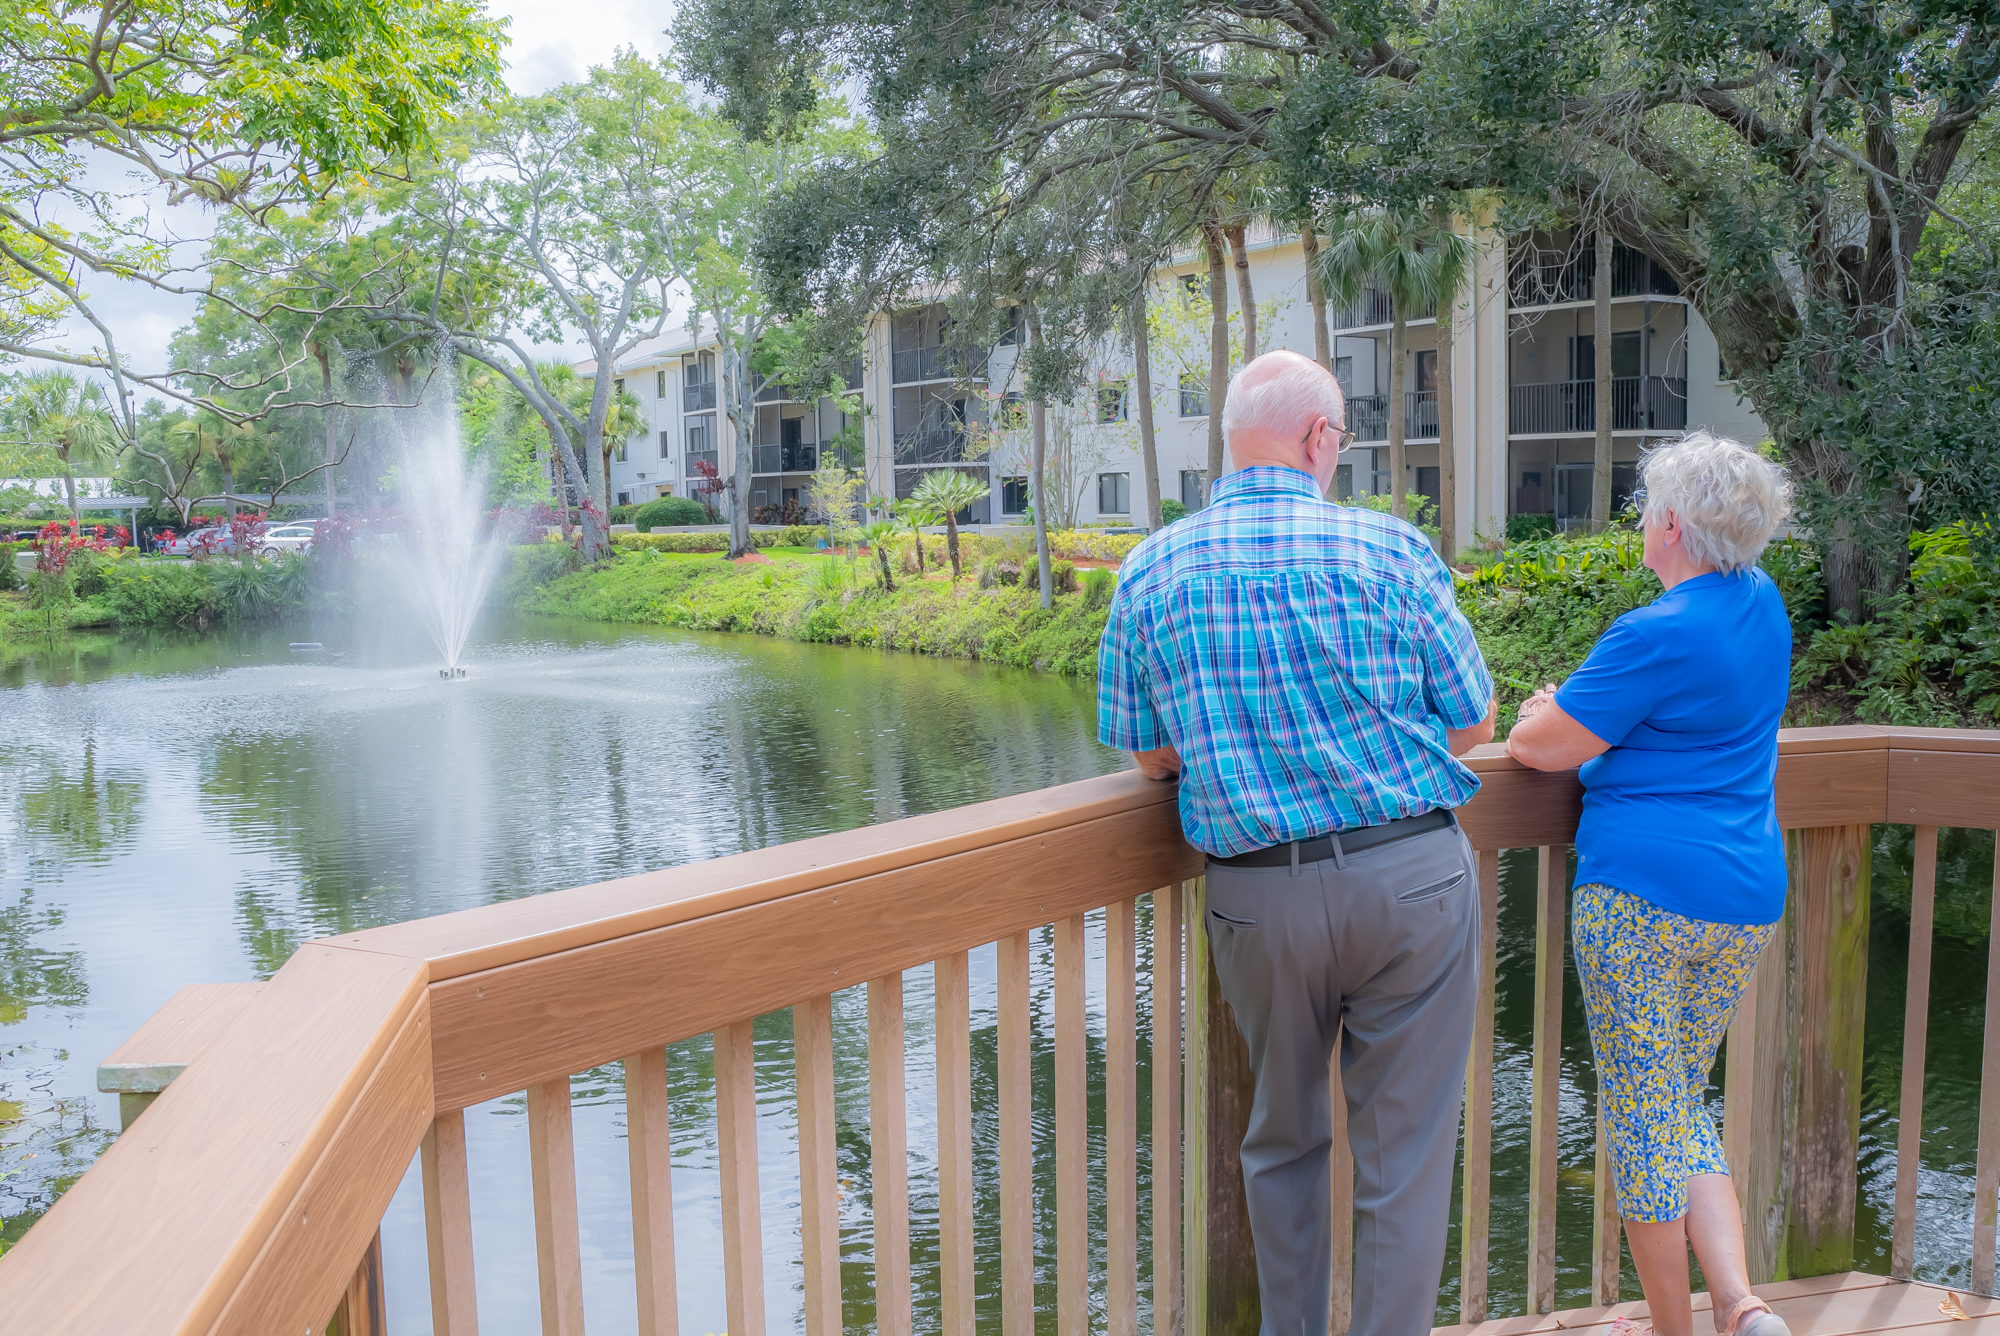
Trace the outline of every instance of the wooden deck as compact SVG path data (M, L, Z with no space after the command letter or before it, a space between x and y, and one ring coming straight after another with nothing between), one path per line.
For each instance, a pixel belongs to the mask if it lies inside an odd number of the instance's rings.
M1895 1331L1901 1336L2000 1336L2000 1301L1924 1283L1904 1282L1863 1272L1849 1272L1754 1287L1786 1321L1794 1336L1856 1336ZM1539 1333L1582 1332L1603 1336L1617 1317L1645 1318L1647 1307L1643 1301L1604 1307L1561 1310L1548 1315L1498 1319L1479 1324L1434 1328L1434 1336L1534 1336ZM1708 1294L1694 1295L1696 1336L1707 1336L1711 1331Z

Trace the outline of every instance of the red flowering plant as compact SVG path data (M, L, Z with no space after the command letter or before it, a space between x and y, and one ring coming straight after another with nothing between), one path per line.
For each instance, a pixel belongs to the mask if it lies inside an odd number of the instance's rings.
M54 631L57 612L62 611L66 624L68 607L74 600L79 555L88 563L90 555L126 544L130 533L122 526L93 526L86 528L73 521L51 522L38 531L34 545L36 556L35 571L29 587L29 606L43 614L47 630Z

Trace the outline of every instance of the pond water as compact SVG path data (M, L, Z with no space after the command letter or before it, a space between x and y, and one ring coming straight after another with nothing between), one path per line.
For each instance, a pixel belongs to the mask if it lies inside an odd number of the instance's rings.
M390 636L365 656L294 655L282 636L191 640L86 639L0 651L0 856L0 1237L16 1238L116 1134L116 1099L94 1091L95 1064L183 984L268 977L301 941L926 812L1119 769L1124 759L1096 745L1089 686L1043 675L766 639L536 621L490 624L468 652L469 678L440 683L429 655ZM1962 1284L1968 1252L1985 948L1946 938L1937 945L1918 1247L1920 1274ZM1520 1312L1525 1284L1528 1054L1531 1020L1533 851L1504 859L1492 1240L1495 1313ZM468 1110L481 1325L500 1336L539 1328L524 1100L516 1095ZM635 1328L621 1071L615 1064L573 1079L588 1323L594 1333ZM724 1330L710 1044L700 1038L669 1051L681 1330ZM1878 905L1871 965L1860 1266L1886 1270L1904 926L1893 906ZM768 1311L776 1329L796 1326L800 1273L789 1013L756 1023ZM872 1288L864 997L859 989L836 995L838 1134L848 1326L867 1326ZM1572 974L1565 1017L1560 1305L1587 1301L1593 1101L1587 1039ZM935 1329L935 1182L929 967L907 975L912 1220L920 1329ZM982 1305L997 1288L993 951L973 953L975 1145ZM421 1201L413 1172L383 1223L392 1328L424 1331L429 1315ZM1036 1111L1045 1117L1053 1084L1051 964L1043 934L1034 971ZM1053 1252L1052 1126L1038 1122L1038 1237ZM1977 849L1947 867L1983 888L1991 857ZM1101 1076L1102 993L1092 992L1092 1073ZM1439 1317L1456 1312L1455 1230ZM1102 988L1102 921L1092 919L1092 989ZM1093 1158L1102 1157L1101 1087L1092 1095ZM1907 842L1886 831L1883 852L1907 869ZM1140 1074L1142 1139L1150 1120L1148 1076ZM1043 1259L1044 1302L1053 1305L1053 1255Z

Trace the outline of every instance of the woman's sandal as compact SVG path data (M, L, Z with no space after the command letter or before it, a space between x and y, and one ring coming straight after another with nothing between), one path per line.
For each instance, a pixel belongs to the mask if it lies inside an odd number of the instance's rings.
M1765 1301L1753 1294L1738 1303L1729 1315L1727 1331L1730 1336L1792 1336L1785 1320L1773 1312Z

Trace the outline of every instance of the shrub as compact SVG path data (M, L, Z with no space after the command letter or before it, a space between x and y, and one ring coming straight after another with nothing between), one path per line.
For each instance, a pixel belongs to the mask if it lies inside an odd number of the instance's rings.
M1052 588L1055 593L1075 593L1078 587L1077 569L1071 561L1054 559L1051 566ZM1040 586L1040 573L1038 561L1031 560L1023 569L1021 582L1038 591Z
M622 504L613 506L610 511L607 522L613 524L625 524L634 523L636 514L643 507L638 504Z
M707 508L691 498L675 496L661 498L636 508L633 518L629 521L635 524L640 533L649 533L659 527L683 527L709 523L709 514Z
M0 592L17 590L23 587L24 582L11 550L11 544L9 551L0 554Z
M1161 503L1161 511L1163 524L1171 524L1185 518L1188 512L1187 507L1181 501L1173 499L1164 499Z
M652 531L632 534L619 534L611 536L614 547L623 550L648 550L687 553L720 553L728 551L729 535L725 533L706 532L696 533L668 533Z
M1556 531L1554 516L1535 514L1517 514L1508 517L1505 532L1506 540L1510 543L1526 542L1541 538L1553 537Z
M1082 573L1082 587L1086 606L1091 608L1108 607L1115 592L1117 581L1116 571L1106 568L1095 568Z

